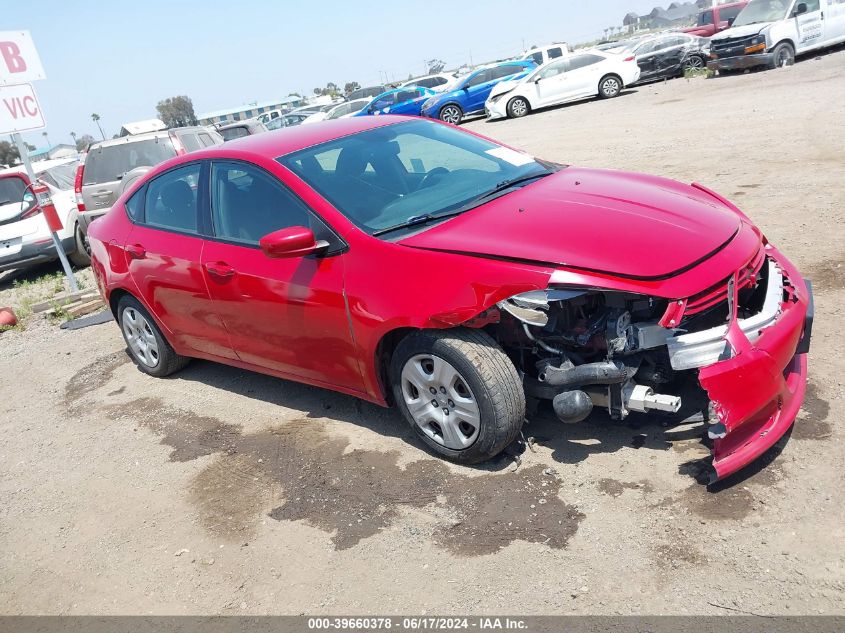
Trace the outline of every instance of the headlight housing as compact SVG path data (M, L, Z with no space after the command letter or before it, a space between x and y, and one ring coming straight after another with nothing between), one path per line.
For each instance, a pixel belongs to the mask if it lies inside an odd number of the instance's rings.
M745 48L745 53L748 54L756 53L765 51L766 47L766 37L762 34L758 34L751 38L749 42Z
M497 95L493 96L488 99L490 103L495 103L498 101L507 94L510 94L507 92L503 93L501 93Z

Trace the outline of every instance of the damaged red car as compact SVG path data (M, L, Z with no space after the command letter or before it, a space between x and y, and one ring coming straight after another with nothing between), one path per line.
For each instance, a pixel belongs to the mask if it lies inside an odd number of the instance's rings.
M713 446L711 481L722 478L756 459L790 429L804 396L812 315L812 290L796 269L733 204L702 186L682 184L659 177L558 165L440 122L385 116L352 118L254 136L170 160L135 183L89 231L93 266L101 293L109 304L137 366L152 376L166 376L197 357L332 389L384 405L395 404L428 448L456 462L475 463L494 457L520 435L528 400L549 400L562 423L577 424L598 408L620 421L633 412L700 417Z

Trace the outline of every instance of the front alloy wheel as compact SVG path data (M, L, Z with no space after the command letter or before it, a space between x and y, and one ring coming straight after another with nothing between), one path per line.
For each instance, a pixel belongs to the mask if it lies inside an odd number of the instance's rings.
M448 459L465 464L477 463L494 457L518 437L525 415L525 394L520 377L512 361L492 338L480 329L456 328L449 330L420 330L406 336L392 353L389 370L393 399L415 433L433 452Z
M520 97L515 97L509 102L507 107L509 116L513 118L517 118L525 116L528 112L529 108L526 100Z
M462 118L462 112L458 106L454 105L448 105L440 110L440 119L445 122L457 125L459 124Z
M461 375L448 361L430 354L418 354L407 360L402 372L402 391L408 411L421 431L434 441L450 449L463 450L473 443L477 437L480 425L480 411L474 395Z

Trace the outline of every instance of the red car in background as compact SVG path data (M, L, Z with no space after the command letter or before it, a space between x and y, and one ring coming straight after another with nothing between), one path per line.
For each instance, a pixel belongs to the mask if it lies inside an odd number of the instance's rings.
M194 356L336 390L383 405L395 403L421 440L437 454L461 463L475 463L495 456L518 437L525 418L526 398L549 400L562 423L579 423L597 406L616 418L653 411L687 419L697 414L713 444L711 482L737 470L769 449L792 425L804 396L812 310L811 289L795 268L732 203L699 185L686 185L658 177L557 165L437 121L386 116L358 117L266 133L169 160L139 180L90 231L94 273L139 368L155 377L169 375Z
M708 8L700 12L695 26L689 28L683 29L683 32L701 37L710 37L720 32L730 28L737 16L748 3L748 0L719 5Z

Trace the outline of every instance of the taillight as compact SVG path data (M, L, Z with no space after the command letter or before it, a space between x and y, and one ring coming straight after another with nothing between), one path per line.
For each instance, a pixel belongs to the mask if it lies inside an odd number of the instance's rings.
M74 184L76 201L79 212L84 212L86 209L82 195L82 191L84 168L84 162L81 162L78 166L76 171Z
M635 56L628 56L630 57L626 57L623 61L628 62L637 60Z
M177 155L178 156L185 155L187 151L184 146L179 139L177 135L170 133L169 135Z

